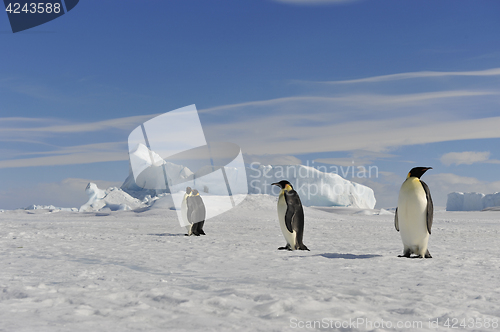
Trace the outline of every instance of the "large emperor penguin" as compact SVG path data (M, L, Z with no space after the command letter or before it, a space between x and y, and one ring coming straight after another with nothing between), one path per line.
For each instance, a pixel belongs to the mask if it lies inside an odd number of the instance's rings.
M206 209L203 201L197 189L193 189L190 195L186 198L187 204L187 216L188 220L191 225L191 228L188 235L193 235L197 236L201 235L205 235L203 228L206 216Z
M298 193L293 188L291 184L285 180L272 184L281 188L277 206L279 222L282 231L287 243L285 247L279 247L278 250L309 250L303 243L304 214L302 205Z
M432 258L427 248L433 220L433 204L429 188L426 183L420 180L420 177L428 170L432 167L416 167L411 169L399 192L398 204L395 215L395 227L400 233L404 247L403 254L397 257L405 257L409 258L411 254L415 254L420 258Z

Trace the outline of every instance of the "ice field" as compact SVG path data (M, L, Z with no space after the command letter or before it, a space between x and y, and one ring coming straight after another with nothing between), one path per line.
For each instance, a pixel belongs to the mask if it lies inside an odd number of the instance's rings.
M429 247L433 259L413 259L397 258L403 248L398 232L394 229L393 214L386 212L378 214L376 210L323 209L305 208L304 243L311 251L278 251L285 242L277 221L276 196L250 195L238 207L207 221L204 228L207 236L187 237L178 223L176 213L160 200L151 207L133 211L97 212L84 213L42 210L0 212L0 331L295 331L300 330L339 331L497 331L500 315L500 211L474 212L436 212Z

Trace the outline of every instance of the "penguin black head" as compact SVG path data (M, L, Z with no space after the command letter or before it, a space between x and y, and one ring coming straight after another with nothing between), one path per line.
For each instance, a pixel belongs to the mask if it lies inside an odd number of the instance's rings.
M407 178L411 177L415 177L419 178L428 170L433 168L431 167L414 167L416 168L412 168L408 174Z
M282 189L293 190L293 187L290 182L286 181L287 180L283 180L275 183L270 184L273 185L275 185L281 188ZM288 186L289 188L286 187Z
M199 195L199 194L198 190L194 189L192 191L192 195L194 196Z
M189 195L192 191L191 187L187 187L186 190L186 194L188 194Z

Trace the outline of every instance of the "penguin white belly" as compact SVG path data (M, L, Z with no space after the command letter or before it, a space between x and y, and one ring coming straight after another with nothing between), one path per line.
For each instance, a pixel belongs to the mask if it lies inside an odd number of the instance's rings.
M408 178L403 184L400 191L398 202L398 208L397 212L399 229L404 246L411 249L413 253L424 256L427 250L429 235L427 228L427 203L426 194L418 178Z
M294 230L291 234L288 230L285 223L285 217L287 209L287 206L284 195L280 195L278 201L278 214L280 226L285 239L290 246L292 250L295 250L296 246L296 233Z
M185 194L182 201L181 206L181 214L184 226L185 226L189 236L190 234L191 236L191 230L192 224L189 223L187 215L187 199L188 195L186 194Z

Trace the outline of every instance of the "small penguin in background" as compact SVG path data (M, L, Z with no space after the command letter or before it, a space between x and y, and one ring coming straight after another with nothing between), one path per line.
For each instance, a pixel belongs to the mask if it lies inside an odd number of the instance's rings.
M428 170L433 167L414 167L408 174L407 178L402 185L399 193L398 204L395 214L395 227L400 233L404 247L403 254L397 257L405 257L409 258L411 254L415 254L419 258L432 258L427 248L433 220L433 204L429 188L426 183L420 180L420 177Z
M281 188L277 206L279 222L281 229L287 243L285 247L279 247L278 250L309 250L303 243L304 214L302 205L298 193L293 188L291 184L285 180L272 184Z
M181 204L181 215L183 220L185 224L189 223L188 215L187 200L189 196L190 196L192 192L192 188L187 186L186 191ZM185 235L189 236L192 235L192 224L190 224L186 227L188 234Z
M203 228L205 220L206 215L206 211L205 206L201 197L197 189L193 189L190 194L187 198L187 216L188 220L191 225L191 228L188 235L193 235L197 236L201 235L205 235Z

